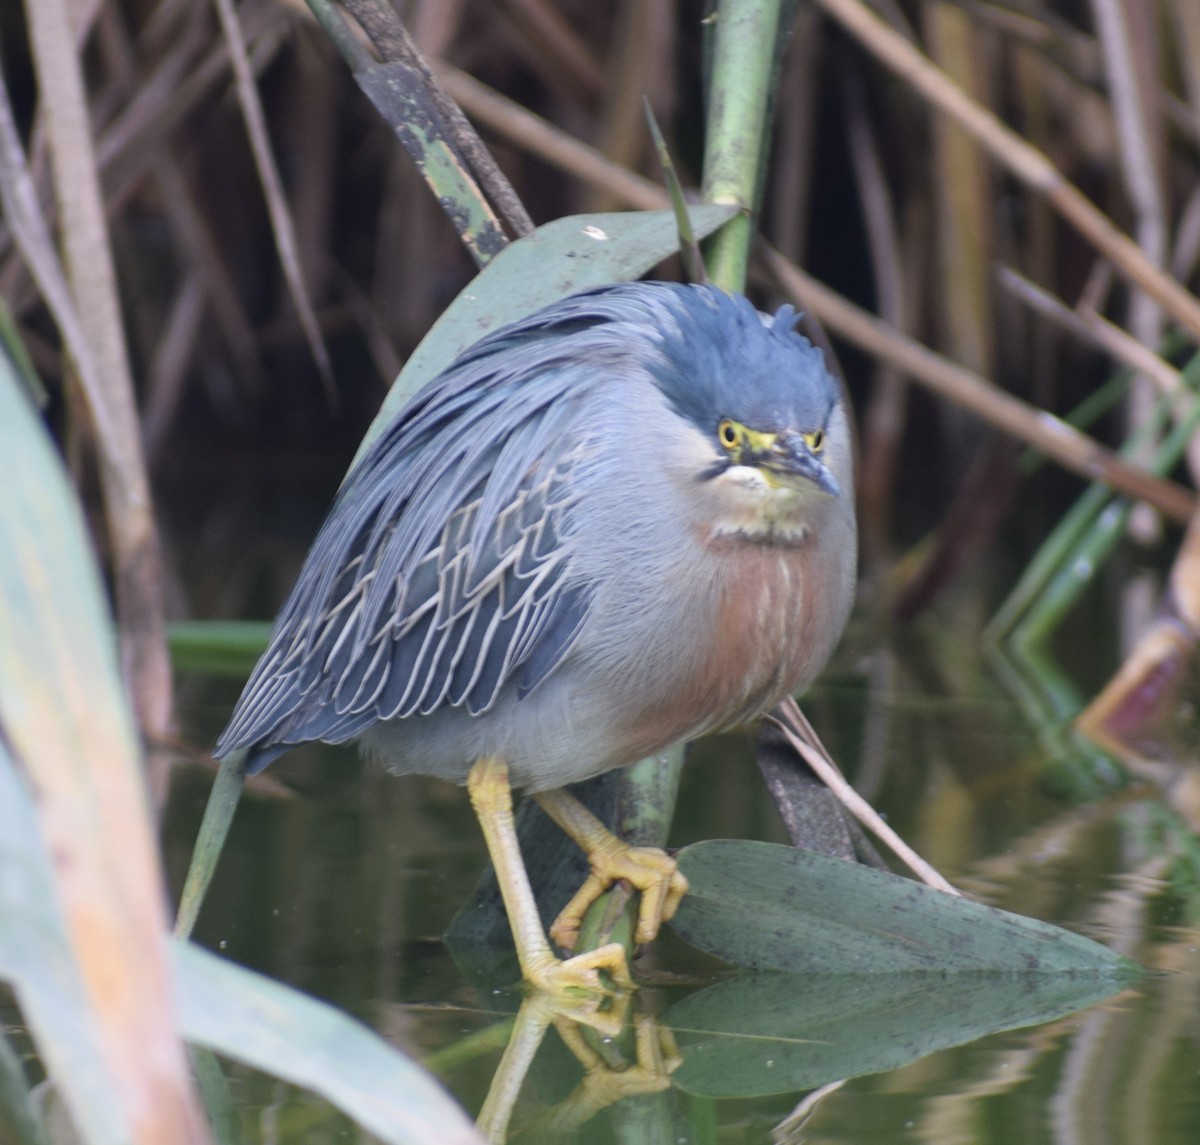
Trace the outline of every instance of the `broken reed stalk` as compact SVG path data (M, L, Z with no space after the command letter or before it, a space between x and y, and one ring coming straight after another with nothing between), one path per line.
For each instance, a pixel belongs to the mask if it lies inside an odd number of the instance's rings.
M790 743L824 784L832 791L848 812L890 849L921 881L934 888L953 895L962 894L930 864L923 859L899 837L870 805L846 780L794 699L788 696L779 707L776 721Z
M223 35L228 46L238 100L270 220L271 229L289 293L296 308L302 330L319 373L330 408L337 409L337 395L332 366L307 288L299 256L296 228L270 144L264 112L260 101L239 19L232 0L215 0Z

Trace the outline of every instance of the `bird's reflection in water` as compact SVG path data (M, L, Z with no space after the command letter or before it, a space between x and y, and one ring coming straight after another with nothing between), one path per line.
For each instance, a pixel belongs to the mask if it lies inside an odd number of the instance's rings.
M528 1071L548 1029L553 1026L559 1038L581 1066L584 1074L567 1098L539 1116L531 1127L560 1134L581 1126L604 1109L625 1098L662 1092L670 1087L670 1075L682 1062L672 1031L649 1014L639 1013L640 995L623 993L613 996L611 1008L598 1012L590 1001L578 1003L564 996L532 990L523 1000L510 1038L478 1117L478 1126L485 1137L498 1145L507 1139L510 1119Z

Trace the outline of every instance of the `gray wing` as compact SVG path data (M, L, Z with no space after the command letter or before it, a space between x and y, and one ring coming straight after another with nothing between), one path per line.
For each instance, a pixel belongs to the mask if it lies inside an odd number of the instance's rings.
M615 367L599 352L586 370L580 364L578 338L551 337L539 326L535 341L510 337L491 346L493 352L468 355L423 391L374 444L343 488L277 621L270 645L252 675L215 753L249 747L248 771L259 770L289 746L315 739L342 743L378 721L431 712L442 705L462 706L473 715L487 711L509 679L524 697L552 672L571 648L586 618L590 594L572 576L572 516L580 474L588 466L586 429L579 421L592 385L581 375L605 377Z

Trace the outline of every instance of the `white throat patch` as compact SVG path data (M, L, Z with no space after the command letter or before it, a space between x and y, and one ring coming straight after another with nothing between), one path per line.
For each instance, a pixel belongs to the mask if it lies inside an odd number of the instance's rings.
M735 464L711 480L711 487L715 504L711 534L713 538L732 537L783 544L803 544L808 537L812 518L820 500L828 496L803 479L792 482L781 479L773 481L759 468Z

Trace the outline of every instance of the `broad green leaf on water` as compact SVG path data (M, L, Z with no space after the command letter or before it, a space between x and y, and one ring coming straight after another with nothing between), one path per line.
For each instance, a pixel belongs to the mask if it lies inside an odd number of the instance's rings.
M1063 929L934 890L916 882L855 864L769 843L721 839L688 846L677 857L691 888L670 925L689 943L739 966L812 974L893 974L901 971L1056 973L1137 973L1137 966L1093 941Z
M77 965L73 959L49 875L47 859L35 823L29 796L0 738L0 980L10 983L48 1074L58 1083L89 1145L122 1145L133 1139L116 1100L113 1080L105 1069Z
M174 946L177 1003L187 1039L323 1095L372 1133L386 1141L477 1145L483 1140L463 1111L422 1068L403 1056L366 1027L331 1006L222 959L190 943L177 941Z
M1046 1022L1115 994L1130 984L1127 975L1020 973L809 975L756 972L702 990L670 1008L661 1018L674 1032L684 1061L672 1075L672 1085L693 1094L711 1097L749 1097L807 1089L845 1078L891 1070L939 1049L958 1045L1001 1030Z
M636 279L678 250L679 238L672 210L568 216L553 221L505 247L464 289L433 326L399 374L359 450L359 454L420 387L481 337L568 295L591 287ZM733 205L697 205L689 210L696 237L704 238L738 212Z

